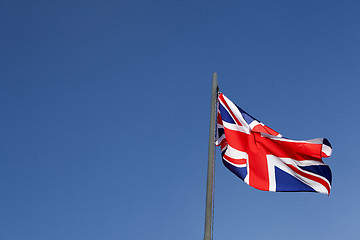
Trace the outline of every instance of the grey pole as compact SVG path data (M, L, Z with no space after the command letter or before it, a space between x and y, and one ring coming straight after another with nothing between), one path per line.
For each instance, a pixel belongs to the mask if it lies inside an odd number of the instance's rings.
M213 197L214 169L215 141L214 143L215 138L215 134L216 112L216 104L218 87L217 78L217 73L213 73L212 84L211 104L210 117L209 141L208 156L208 164L207 179L206 198L205 221L204 240L211 240L212 224Z

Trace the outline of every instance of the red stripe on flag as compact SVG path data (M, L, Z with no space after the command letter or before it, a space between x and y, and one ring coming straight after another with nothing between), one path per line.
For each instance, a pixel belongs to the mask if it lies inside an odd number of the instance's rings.
M259 124L255 126L254 126L252 130L252 131L256 132L260 132L269 134L275 136L277 136L279 133L265 125L264 126L260 124Z
M283 141L269 138L261 136L261 134L257 133L251 133L255 135L256 142L263 150L266 154L270 154L278 157L287 158L291 158L299 161L306 160L313 160L317 161L322 162L321 155L322 144L309 143L305 142L297 142Z
M242 164L246 164L246 159L235 159L230 157L225 154L224 153L223 158L230 162L234 164L240 165Z

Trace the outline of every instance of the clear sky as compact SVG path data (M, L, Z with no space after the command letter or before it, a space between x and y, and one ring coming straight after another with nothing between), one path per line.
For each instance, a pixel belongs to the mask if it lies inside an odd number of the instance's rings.
M305 0L301 1L278 0L168 1L123 0L101 1L1 0L0 8L0 240L116 240L154 239L158 240L203 239L211 80L212 72L218 72L220 90L250 114L287 137L294 139L328 138L333 147L333 156L325 161L333 171L333 186L330 196L312 193L269 193L249 187L224 167L217 150L216 171L214 239L309 239L359 239L360 202L358 141L360 114L359 110L360 66L360 1Z

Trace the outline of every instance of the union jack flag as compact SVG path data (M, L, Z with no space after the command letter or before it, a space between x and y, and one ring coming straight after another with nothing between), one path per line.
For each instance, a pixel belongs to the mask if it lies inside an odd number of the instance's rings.
M249 185L260 190L279 192L317 192L326 194L330 194L332 176L329 166L323 163L322 157L330 157L332 150L331 146L327 139L323 138L319 138L305 141L291 140L284 137L280 134L257 120L236 105L221 93L218 95L217 118L217 134L216 145L221 147L222 158L225 166L236 175Z

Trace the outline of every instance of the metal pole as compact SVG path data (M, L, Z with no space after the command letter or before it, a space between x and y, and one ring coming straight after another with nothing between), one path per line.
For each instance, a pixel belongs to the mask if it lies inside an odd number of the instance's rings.
M213 73L212 84L211 104L210 117L209 141L208 156L208 164L207 179L206 198L205 221L204 240L211 240L212 225L213 195L213 186L214 178L213 180L214 170L214 166L215 144L214 142L215 138L215 134L216 112L216 104L218 87L217 78L217 73Z

